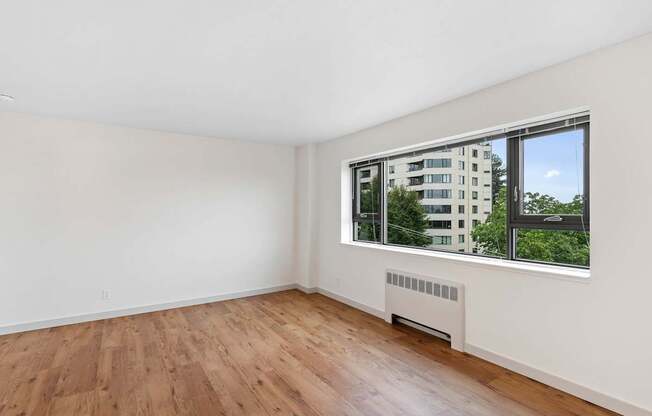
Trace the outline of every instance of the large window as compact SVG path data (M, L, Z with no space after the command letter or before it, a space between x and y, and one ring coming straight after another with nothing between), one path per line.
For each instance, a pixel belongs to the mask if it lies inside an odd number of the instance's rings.
M423 176L425 184L426 183L450 183L452 175L450 174L428 174Z
M353 236L354 240L509 259L520 261L538 262L585 267L589 267L589 118L586 113L548 122L505 129L465 141L352 164L353 192ZM414 172L422 169L437 169L436 173ZM464 199L467 191L472 198Z
M425 160L425 164L426 168L450 168L451 166L451 159L449 158L441 158L439 159L427 159Z

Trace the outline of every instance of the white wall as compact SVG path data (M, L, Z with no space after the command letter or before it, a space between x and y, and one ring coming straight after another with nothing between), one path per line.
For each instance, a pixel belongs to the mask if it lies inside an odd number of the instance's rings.
M649 127L652 93L652 36L646 36L529 75L382 125L318 145L314 188L318 190L316 235L318 286L378 310L384 310L384 269L394 268L463 282L467 288L467 342L473 347L492 352L629 404L652 410L652 274L650 268L652 185L652 136ZM567 281L517 271L340 244L341 171L340 166L342 160L556 112L588 105L592 111L591 152L592 276L590 282Z
M293 147L247 143L36 117L12 113L0 113L0 326L176 301L293 283L294 171L295 151ZM101 300L102 289L110 290L110 300Z

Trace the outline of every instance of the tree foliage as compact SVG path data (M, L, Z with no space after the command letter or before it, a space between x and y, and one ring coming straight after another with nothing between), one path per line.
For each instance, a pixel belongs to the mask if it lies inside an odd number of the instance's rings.
M381 192L379 176L375 175L371 180L364 185L366 189L361 189L360 196L360 214L374 214L379 215L380 211L380 192ZM358 239L365 241L380 241L380 237L382 232L379 221L373 222L363 222L359 224L358 233Z
M518 231L517 254L518 258L547 262L588 266L589 262L589 239L588 234L581 231L565 231L530 229L521 229ZM506 218L506 186L499 189L499 194L493 206L492 212L484 223L476 226L472 233L472 237L482 253L492 255L505 256L507 247ZM526 193L524 208L528 214L582 214L582 197L578 194L570 203L562 203L552 196L535 193Z
M507 169L503 164L503 160L501 158L498 154L492 153L492 201L497 201L499 197L500 190L505 186Z
M424 207L420 204L417 192L410 190L403 186L391 189L387 194L388 243L394 244L423 247L430 245L433 238L425 233L428 227L428 220ZM370 214L380 214L379 194L380 190L378 176L374 178L360 194L360 212ZM358 230L358 239L368 241L380 241L381 229L379 221L360 223Z
M432 237L424 233L428 227L428 219L424 208L419 202L418 196L417 192L409 190L403 186L392 188L387 194L388 224L388 242L394 244L424 247L432 244Z
M506 187L502 186L499 190L498 195L494 200L491 214L489 214L485 222L476 226L472 231L471 235L481 253L496 256L504 256L507 252L507 244L506 221L507 216L506 209Z

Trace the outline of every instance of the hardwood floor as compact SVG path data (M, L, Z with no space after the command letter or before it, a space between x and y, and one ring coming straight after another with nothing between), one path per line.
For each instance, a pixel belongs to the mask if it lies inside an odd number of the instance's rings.
M296 290L274 294L4 336L0 337L0 415L290 415L427 415L431 416L496 415L609 415L613 413L479 359L452 350L444 342L406 327L389 325L379 319L317 294L307 295Z

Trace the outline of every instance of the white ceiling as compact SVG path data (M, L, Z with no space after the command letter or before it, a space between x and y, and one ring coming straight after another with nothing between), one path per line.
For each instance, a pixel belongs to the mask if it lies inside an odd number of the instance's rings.
M652 31L652 0L103 0L0 0L0 92L16 96L15 103L0 102L0 111L17 111L168 131L265 142L302 143L329 139L392 119L605 46Z

